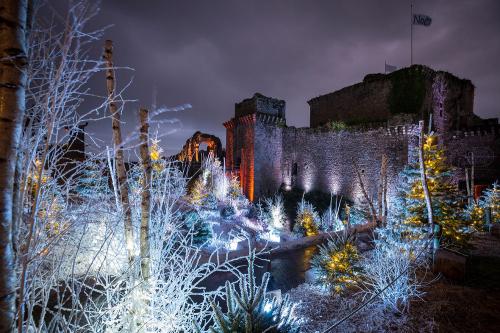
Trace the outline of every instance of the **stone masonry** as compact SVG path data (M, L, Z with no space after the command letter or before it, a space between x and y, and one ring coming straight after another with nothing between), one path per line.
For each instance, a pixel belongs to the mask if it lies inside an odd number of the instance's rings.
M226 166L239 174L241 184L245 194L252 200L271 195L281 188L299 188L305 191L317 190L342 196L356 202L363 201L355 166L360 170L367 192L372 196L376 197L382 154L388 157L388 195L395 192L397 176L408 163L417 143L417 123L419 119L432 119L432 128L438 135L447 152L449 161L455 168L455 178L459 184L464 181L464 168L472 166L471 156L474 155L475 174L476 184L489 184L500 177L500 127L496 119L482 120L472 112L474 87L470 81L457 78L450 73L434 71L424 66L416 65L388 74L371 74L366 76L363 82L310 100L311 128L286 127L285 101L257 94L235 105L235 117L225 123L226 131ZM324 126L333 121L345 125L339 128ZM407 96L419 95L408 102L403 99ZM400 83L404 89L393 86ZM397 106L405 109L398 113Z

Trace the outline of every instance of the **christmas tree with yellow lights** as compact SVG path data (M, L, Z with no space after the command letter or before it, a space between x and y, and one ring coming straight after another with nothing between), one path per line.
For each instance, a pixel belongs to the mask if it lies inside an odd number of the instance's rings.
M440 226L440 232L442 244L446 246L450 246L462 248L466 246L471 234L471 229L462 217L461 196L456 185L452 182L451 175L452 171L449 165L446 163L445 152L439 145L437 136L431 134L425 137L423 148L427 182L432 201L432 207L434 218L434 222ZM407 170L407 179L410 185L406 193L407 214L404 223L411 228L421 229L426 227L428 219L424 193L420 176L420 171L417 164L411 169Z
M318 245L319 253L312 258L311 263L312 268L317 276L316 282L322 285L329 287L331 291L339 293L354 285L359 281L361 270L359 263L360 258L354 242L354 238L353 234L342 233L342 234L329 239L326 244Z
M312 236L317 235L320 223L320 218L317 212L312 204L306 201L302 197L302 199L298 206L297 211L297 216L295 221L294 232L295 232L304 236Z

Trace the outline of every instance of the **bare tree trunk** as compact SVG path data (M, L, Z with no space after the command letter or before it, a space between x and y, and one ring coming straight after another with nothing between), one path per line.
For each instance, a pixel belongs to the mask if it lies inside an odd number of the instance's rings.
M471 181L470 179L471 189L472 201L475 202L475 191L474 186L475 186L474 182L475 174L475 165L474 154L475 153L471 152Z
M378 198L378 218L384 226L385 222L386 201L387 173L387 157L384 153L382 156L381 162L380 177L379 181Z
M127 175L124 161L123 146L121 131L121 125L120 112L116 104L115 97L115 84L114 67L112 59L113 51L113 45L111 40L105 40L104 56L103 57L107 64L106 75L106 80L110 114L112 118L112 126L116 167L118 185L122 208L122 212L124 216L124 227L126 247L127 248L129 263L132 264L134 260L134 241L132 220L129 197Z
M368 195L365 188L364 184L362 180L361 174L358 167L354 161L353 162L353 166L357 174L358 178L362 192L363 195L366 201L368 202L370 210L371 217L373 222L375 222L379 227L380 222L378 219L376 210L373 204L373 202Z
M17 150L22 128L21 122L25 109L25 93L27 58L26 53L26 38L27 0L2 0L0 7L0 137L0 332L10 332L14 324L15 314L16 280L12 239L13 191Z
M468 168L465 168L465 180L466 184L467 200L468 205L472 204L472 200L473 196L472 196L469 176L469 172Z
M149 122L148 117L149 113L147 109L141 108L139 112L141 125L140 130L140 139L141 143L140 148L140 152L143 170L142 196L141 201L141 219L140 242L141 266L142 277L146 283L149 278L150 274L150 249L149 242L150 208L151 206L150 193L152 177L152 170L151 161L148 142L149 142Z
M424 158L423 140L424 138L424 122L420 120L419 125L419 159L421 179L425 200L427 209L428 217L428 222L430 226L431 230L431 234L434 238L434 227L433 214L431 200L431 196L428 187Z

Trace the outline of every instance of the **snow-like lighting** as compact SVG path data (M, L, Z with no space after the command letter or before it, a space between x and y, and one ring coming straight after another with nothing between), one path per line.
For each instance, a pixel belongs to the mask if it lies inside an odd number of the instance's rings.
M271 242L279 243L280 241L280 236L279 232L272 230L271 231L263 233L260 236L260 238Z
M241 241L245 239L242 237L237 237L232 237L234 238L227 240L227 241L224 245L226 249L230 251L234 251L238 249L238 246Z

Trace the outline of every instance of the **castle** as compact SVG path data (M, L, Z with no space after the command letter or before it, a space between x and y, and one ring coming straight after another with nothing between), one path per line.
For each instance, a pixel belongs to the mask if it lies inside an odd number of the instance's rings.
M260 197L271 195L279 189L301 188L305 191L317 190L343 196L355 202L363 201L356 170L360 171L368 194L375 196L380 172L382 155L386 155L388 163L387 174L389 196L396 191L398 175L414 157L412 153L418 142L417 121L423 119L439 137L440 143L446 148L448 161L455 167L454 178L459 185L464 186L465 170L474 164L476 185L487 185L500 178L500 127L497 119L481 119L473 113L474 87L470 80L461 79L447 72L433 70L421 65L415 65L387 74L369 74L361 82L332 93L316 97L308 101L310 108L310 128L286 127L285 101L257 94L236 104L234 118L224 123L226 130L226 167L238 172L242 188L247 197L252 201Z

